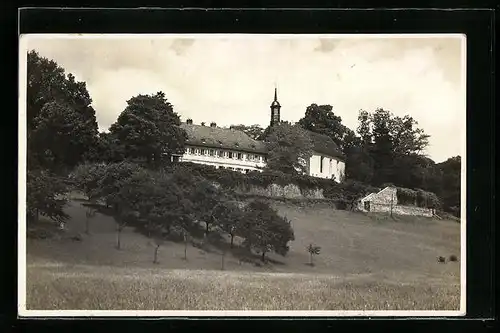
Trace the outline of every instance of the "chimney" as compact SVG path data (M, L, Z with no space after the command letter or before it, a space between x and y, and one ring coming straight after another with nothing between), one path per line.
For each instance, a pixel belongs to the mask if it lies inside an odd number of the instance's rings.
M217 126L215 122L211 122L210 127L215 128Z
M189 118L189 119L186 120L186 124L192 125L193 124L193 120Z
M201 122L201 126L205 126L205 122Z

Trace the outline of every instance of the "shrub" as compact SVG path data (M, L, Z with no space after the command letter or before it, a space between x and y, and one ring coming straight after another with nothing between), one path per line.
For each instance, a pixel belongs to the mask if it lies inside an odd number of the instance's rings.
M439 256L437 259L439 263L444 263L446 262L446 258L442 256Z
M440 207L440 201L438 197L434 193L425 191L421 189L414 190L410 189L397 187L397 192L396 192L398 203L404 205L414 205L419 207L432 208L436 208Z
M449 261L452 262L457 262L458 260L457 256L455 255L450 255L449 257Z

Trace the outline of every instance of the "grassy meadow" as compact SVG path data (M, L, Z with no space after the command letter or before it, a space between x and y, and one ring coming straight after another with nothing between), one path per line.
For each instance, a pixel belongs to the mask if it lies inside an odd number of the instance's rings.
M27 239L27 260L26 293L28 310L298 310L458 310L460 302L460 262L437 263L437 256L460 255L460 224L453 221L411 217L390 217L335 210L320 202L303 208L289 203L275 202L274 207L291 221L295 232L295 238L286 257L269 254L270 263L241 262L235 254L227 253L224 258L224 271L221 266L222 257L218 248L202 249L189 245L184 259L184 244L167 242L159 248L159 264L152 264L154 247L150 240L128 228L122 233L122 250L115 249L116 238L115 225L110 217L98 214L91 220L90 235L85 234L85 210L78 201L71 201L67 210L71 217L67 231L51 239ZM309 265L309 254L305 248L311 243L322 247L320 254L314 257L314 266ZM69 235L82 234L81 241L72 240Z

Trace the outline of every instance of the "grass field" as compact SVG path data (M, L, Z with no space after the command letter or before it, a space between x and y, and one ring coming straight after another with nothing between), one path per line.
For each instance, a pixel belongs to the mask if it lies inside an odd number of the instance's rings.
M460 262L437 263L437 256L460 255L460 225L453 221L398 217L394 220L387 217L333 210L324 203L302 208L286 203L274 203L279 212L291 219L296 238L286 258L270 254L272 262L259 267L249 263L240 263L235 256L228 254L225 259L225 270L221 271L221 255L216 251L203 250L190 246L184 261L184 245L168 242L159 249L159 264L152 263L154 249L149 239L130 230L125 230L122 237L122 250L115 249L116 236L114 221L110 218L99 214L91 221L91 235L84 235L83 241L73 241L67 237L39 240L27 239L27 309L173 310L458 310L460 302ZM68 225L68 234L84 231L85 211L78 202L72 202L67 209L72 218ZM310 242L321 246L321 254L315 257L315 267L308 266L309 256L305 248Z

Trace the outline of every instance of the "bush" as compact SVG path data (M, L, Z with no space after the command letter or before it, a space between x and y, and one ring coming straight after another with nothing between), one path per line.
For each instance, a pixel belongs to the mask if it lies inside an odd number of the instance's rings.
M419 207L432 208L440 208L440 201L438 197L434 193L425 191L421 189L414 190L405 188L397 187L397 194L396 192L398 203L405 205L414 205Z

